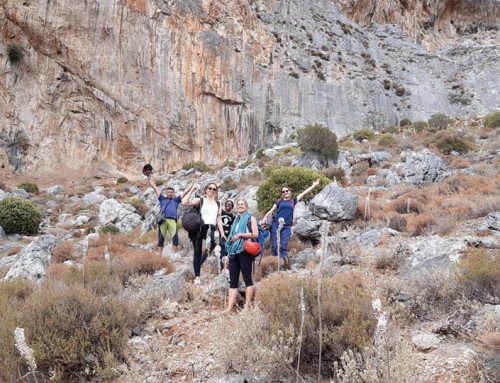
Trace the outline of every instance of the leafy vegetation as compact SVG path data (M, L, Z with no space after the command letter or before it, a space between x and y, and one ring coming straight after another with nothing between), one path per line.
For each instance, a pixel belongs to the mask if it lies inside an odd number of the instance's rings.
M19 44L13 43L14 44L9 44L7 48L7 55L10 61L10 62L14 63L19 61L23 58L24 54L22 48Z
M495 111L485 116L484 121L484 126L487 128L499 128L500 126L500 111Z
M39 189L37 185L35 183L25 182L20 184L16 187L19 189L23 189L29 193L36 194L40 193L39 192Z
M259 211L263 212L267 212L281 195L281 187L288 186L295 196L310 186L315 179L320 179L320 184L312 191L305 196L304 200L310 200L313 196L332 181L320 173L307 168L295 167L273 167L270 169L266 169L268 176L261 184L257 192L257 199Z
M375 137L375 133L370 129L362 129L357 131L356 130L353 134L353 137L355 140L360 142L366 139L366 140L370 141L374 139Z
M327 127L320 124L311 124L313 125L308 125L297 131L297 141L302 151L316 153L323 157L327 161L331 159L336 162L338 155L338 143L336 134Z
M42 215L37 205L31 201L16 197L8 197L0 202L0 225L5 231L8 234L16 233L26 235L32 235L37 234L39 226L42 221Z

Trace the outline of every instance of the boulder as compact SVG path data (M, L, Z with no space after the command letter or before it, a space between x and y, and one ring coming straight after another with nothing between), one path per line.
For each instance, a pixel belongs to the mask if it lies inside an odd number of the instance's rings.
M312 214L321 219L325 219L331 221L349 220L354 217L358 205L359 197L348 192L334 183L331 183L312 199L309 205Z

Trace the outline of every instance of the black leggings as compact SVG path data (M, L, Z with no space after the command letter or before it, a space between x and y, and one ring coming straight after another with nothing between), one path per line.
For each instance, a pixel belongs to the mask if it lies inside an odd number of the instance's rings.
M229 258L229 266L230 288L239 288L239 281L240 271L243 276L246 288L247 287L253 286L252 276L252 272L253 262L255 257L250 255L244 251L240 253L233 256Z
M203 264L206 258L202 253L203 240L206 239L208 233L210 230L211 245L209 251L210 252L214 249L216 245L215 240L215 230L216 230L214 225L205 225L200 229L199 235L195 234L189 236L194 248L193 266L195 277L199 277L202 264Z

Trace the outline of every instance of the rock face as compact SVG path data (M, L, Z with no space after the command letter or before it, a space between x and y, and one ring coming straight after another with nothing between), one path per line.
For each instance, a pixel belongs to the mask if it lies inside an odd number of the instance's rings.
M348 6L351 2L336 0L349 15L362 22L400 22L405 32L417 26L418 36L428 33L422 17L433 19L432 29L459 19L453 33L442 35L458 39L432 54L409 39L398 26L373 24L363 30L345 16L332 1L318 0L313 4L296 0L274 1L268 0L250 1L126 0L122 2L97 1L0 2L0 52L5 52L10 44L20 44L24 55L19 61L11 62L5 53L1 57L3 70L0 85L0 174L38 172L48 169L74 169L83 174L136 174L144 162L150 162L159 173L175 170L188 161L201 160L213 164L242 157L259 148L288 140L295 129L310 123L323 123L341 135L364 127L378 129L403 119L422 120L439 111L453 116L482 115L497 107L500 64L498 45L498 2L484 1L470 7L441 7L441 3L473 3L435 1L425 2L428 12L413 19L417 1L361 1L359 7Z

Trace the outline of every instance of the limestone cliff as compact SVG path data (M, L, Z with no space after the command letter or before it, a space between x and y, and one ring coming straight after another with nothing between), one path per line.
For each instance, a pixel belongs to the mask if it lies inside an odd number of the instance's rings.
M455 116L486 113L498 107L498 81L500 70L498 29L491 27L448 36L457 39L433 53L414 42L416 34L405 34L398 26L373 24L362 28L346 17L333 1L269 0L88 0L80 1L54 0L0 0L0 58L2 65L0 80L0 174L42 172L47 169L69 168L84 174L102 172L130 174L139 171L147 161L161 172L177 169L188 161L203 160L211 164L238 159L261 147L288 140L293 131L309 123L323 123L341 135L365 127L377 129L405 118L426 119L433 113L442 112ZM374 17L397 5L397 1L350 2L338 0L343 9L357 21L396 22L401 18ZM491 22L498 21L498 2L490 1L479 7L478 14L487 14ZM5 53L9 44L22 46L24 58L12 63ZM412 17L410 10L412 1L400 2L405 20ZM470 19L457 8L463 26ZM366 16L365 9L376 9L372 16ZM402 24L405 31L418 23Z

